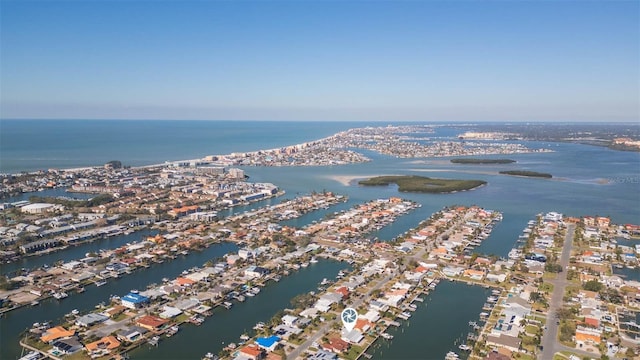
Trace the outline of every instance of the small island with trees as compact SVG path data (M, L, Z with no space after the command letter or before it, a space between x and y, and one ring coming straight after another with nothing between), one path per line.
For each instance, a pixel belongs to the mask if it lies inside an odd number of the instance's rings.
M499 172L500 174L516 176L532 177L545 178L552 178L552 175L547 173L543 173L531 171L518 170L514 170L512 171L501 171Z
M517 161L510 159L493 159L471 158L455 158L450 160L451 163L460 164L505 164L514 163Z
M365 186L385 186L394 183L398 185L398 190L402 192L440 193L448 193L469 190L486 184L486 182L481 180L440 179L410 175L405 176L379 176L357 182Z

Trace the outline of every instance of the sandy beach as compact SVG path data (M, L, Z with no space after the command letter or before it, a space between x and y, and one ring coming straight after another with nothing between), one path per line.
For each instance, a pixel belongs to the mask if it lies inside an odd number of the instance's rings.
M394 176L394 174L375 174L371 175L329 175L325 177L327 178L336 181L346 186L352 185L355 180L366 179L379 176Z

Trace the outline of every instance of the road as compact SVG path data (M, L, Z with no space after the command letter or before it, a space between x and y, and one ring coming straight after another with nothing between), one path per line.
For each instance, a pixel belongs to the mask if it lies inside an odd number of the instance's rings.
M554 287L546 319L546 326L541 343L543 347L543 351L539 354L538 359L552 359L554 354L567 348L559 343L558 336L559 325L557 323L556 313L557 309L561 308L563 304L563 298L567 284L567 268L570 258L575 227L574 223L567 226L563 248L560 259L560 264L563 270L555 279L549 281Z
M296 359L308 349L313 343L318 341L321 337L325 335L334 323L340 319L338 316L335 320L328 321L323 325L312 335L305 341L287 355L287 359ZM349 307L357 308L359 306L369 297L372 292L381 288L394 278L395 274L390 274L392 275L388 275L380 281L372 288L367 292L367 294L353 302Z

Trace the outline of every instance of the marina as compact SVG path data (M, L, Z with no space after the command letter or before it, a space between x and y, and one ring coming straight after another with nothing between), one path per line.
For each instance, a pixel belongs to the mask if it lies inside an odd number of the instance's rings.
M562 203L545 195L549 187L560 194L570 185L560 181L543 186L534 182L528 189L533 195L527 194L527 198L538 195L542 199L525 210L516 204L525 197L517 192L510 198L497 200L492 193L498 189L512 189L518 182L512 178L490 177L491 186L465 194L461 193L450 194L446 197L425 197L419 194L406 194L408 199L421 205L392 221L384 220L372 227L374 234L366 243L360 239L353 241L353 246L369 246L376 241L372 237L381 237L382 242L398 238L428 216L453 203L481 203L483 207L490 207L499 210L503 220L482 228L480 232L463 245L469 253L485 251L507 257L514 243L523 243L524 237L523 226L535 215L553 205L559 205L553 209L579 211L582 207L597 203L597 199L579 191L581 201L563 199ZM411 304L404 305L398 314L406 319L389 322L389 327L366 353L373 358L388 358L377 349L387 346L385 354L412 357L421 355L403 353L404 349L395 347L414 332L412 341L423 341L418 333L430 327L428 322L421 323L421 315L425 308L430 312L430 320L445 324L456 330L431 333L438 358L443 358L450 352L455 352L457 356L464 357L468 344L477 338L473 331L486 319L503 293L499 290L484 284L480 286L467 286L460 282L479 283L469 278L462 279L452 277L436 286L427 286L428 290ZM16 324L25 329L35 322L52 321L77 308L80 315L90 311L94 305L107 301L105 293L124 295L128 290L139 288L142 293L145 286L181 275L184 270L201 265L213 257L204 258L199 251L180 250L174 258L165 258L149 264L138 271L107 277L97 282L107 281L99 286L84 286L72 292L64 291L69 297L43 299L32 307L17 309L0 319L3 334L7 334L0 349L0 357L17 358L15 347L17 336L6 324L8 319L22 319ZM249 304L262 306L267 291L288 281L301 273L307 279L313 270L327 261L320 258L310 257L275 278L267 285L261 288L253 285L238 289L238 293L212 311L213 317L191 317L184 319L191 323L183 325L169 338L164 336L157 340L153 346L141 346L130 353L133 358L153 357L173 347L164 344L181 344L181 348L189 348L188 358L199 358L208 353L215 354L226 348L241 348L243 339L237 340L240 335L252 336L251 328L256 324L256 318L266 323L272 315L288 306L287 301L294 296L284 297L277 308L267 308L264 314L253 314L242 322L242 328L230 329L229 334L220 334L215 337L218 346L195 346L190 342L209 331L205 330L211 324L227 324L223 317ZM345 215L353 205L360 204L385 194L397 195L393 187L375 190L345 186L334 180L320 177L320 172L311 168L299 172L288 169L251 168L252 177L260 181L271 181L277 184L284 172L292 182L284 186L288 194L313 186L330 189L348 191L349 198L336 213ZM475 313L459 316L452 314L441 316L439 311L431 313L436 296L467 298L477 290L481 291ZM327 279L349 280L348 270L339 274L339 269L332 273L319 274L298 290L316 291L318 284L324 283L322 291L328 290L334 281ZM525 154L513 156L521 160L558 158L558 153L543 154ZM373 161L384 169L391 171L396 168L388 158L372 156ZM621 219L633 220L633 215L614 212ZM38 318L19 324L30 316L32 311L39 314ZM183 268L185 261L191 262L194 256L201 260ZM564 145L560 148L584 148L580 145ZM362 175L366 172L369 164L361 164ZM344 168L335 170L349 175L350 170ZM178 267L172 273L162 270L174 267ZM285 221L296 221L287 214ZM59 310L43 312L53 307ZM58 253L63 254L70 250L66 249ZM347 266L345 261L337 264ZM602 188L606 194L609 188ZM152 273L151 279L145 278Z

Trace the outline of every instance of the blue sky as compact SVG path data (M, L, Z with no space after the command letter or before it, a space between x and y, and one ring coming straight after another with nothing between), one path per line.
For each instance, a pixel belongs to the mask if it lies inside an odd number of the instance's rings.
M560 121L638 121L640 114L640 1L487 1L356 1L352 2L330 1L10 1L0 0L0 118L56 118L321 120Z

